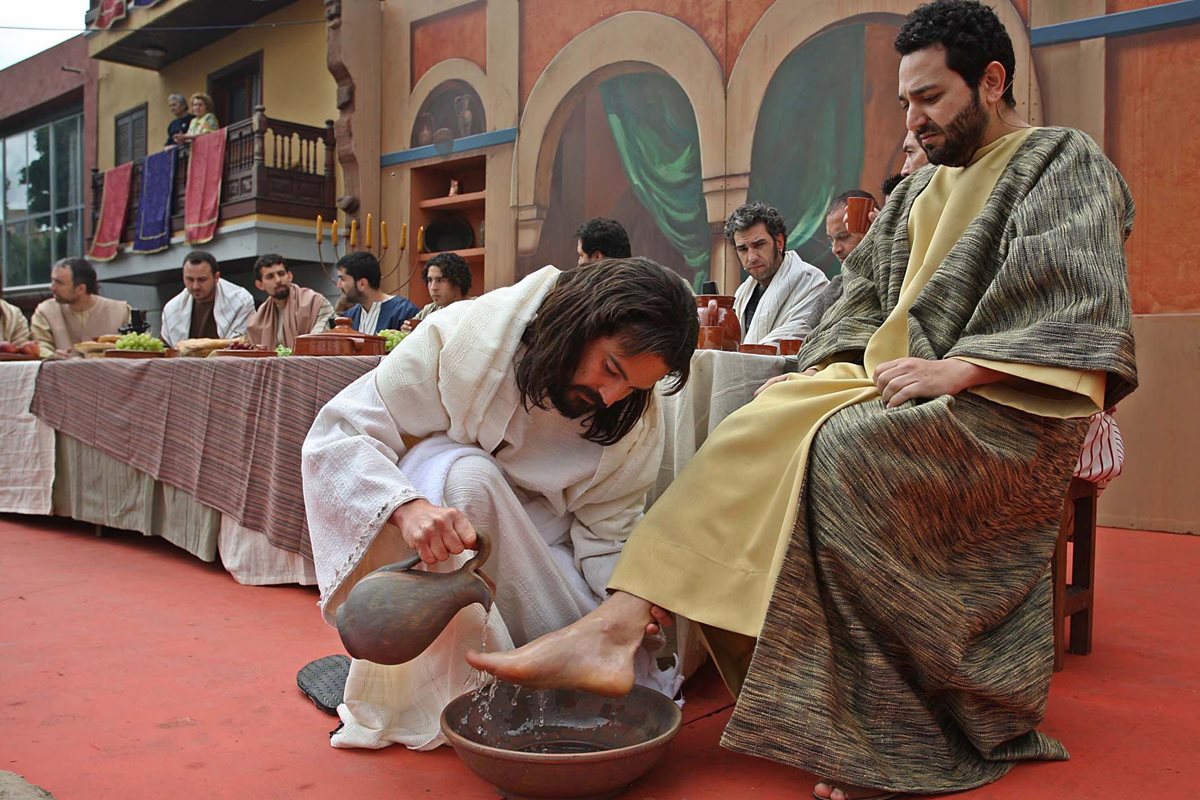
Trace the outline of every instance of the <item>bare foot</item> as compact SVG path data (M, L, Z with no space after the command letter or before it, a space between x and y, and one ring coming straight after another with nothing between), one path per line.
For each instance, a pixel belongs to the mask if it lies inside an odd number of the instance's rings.
M886 790L843 783L836 783L826 780L816 784L813 794L814 798L833 800L888 800L899 796L899 793Z
M631 691L634 681L634 657L643 640L647 625L652 619L649 602L619 591L589 614L566 628L546 635L516 650L499 653L468 652L466 658L473 667L493 674L505 681L533 688L574 688L614 697L624 696Z

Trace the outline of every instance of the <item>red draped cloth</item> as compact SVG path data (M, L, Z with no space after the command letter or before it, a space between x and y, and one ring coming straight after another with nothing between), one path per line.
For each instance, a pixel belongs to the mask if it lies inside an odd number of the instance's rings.
M94 29L106 30L116 21L125 18L127 10L126 0L101 0L98 13L94 25Z
M100 215L91 247L88 254L92 261L111 261L117 254L124 227L130 191L133 162L129 162L105 171Z
M218 218L226 137L225 128L217 131L202 135L192 141L185 194L185 235L188 244L203 244L214 238Z

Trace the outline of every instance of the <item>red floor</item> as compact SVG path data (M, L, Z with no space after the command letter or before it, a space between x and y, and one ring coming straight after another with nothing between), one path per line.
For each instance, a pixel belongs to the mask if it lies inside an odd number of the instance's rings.
M337 722L314 707L295 687L295 672L311 659L341 650L335 631L320 622L314 589L240 586L217 566L203 564L164 541L126 534L98 540L87 527L59 520L0 516L0 769L18 773L64 800L119 798L496 798L491 789L464 769L452 752L345 751L329 748L326 734ZM1092 656L1067 658L1066 670L1055 676L1045 731L1061 738L1074 755L1070 762L1019 766L1004 780L965 795L973 800L1015 800L1019 798L1200 798L1200 552L1200 538L1102 529L1098 557L1099 614ZM812 778L791 769L722 751L716 743L729 711L725 692L706 670L689 689L684 728L658 769L623 796L639 800L808 797Z

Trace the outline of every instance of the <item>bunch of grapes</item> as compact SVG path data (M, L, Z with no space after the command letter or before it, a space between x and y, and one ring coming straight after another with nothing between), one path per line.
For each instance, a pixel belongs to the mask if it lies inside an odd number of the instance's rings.
M405 338L408 334L402 331L394 329L387 329L376 332L381 336L385 338L386 351L390 353L397 344Z
M241 350L254 351L264 349L255 344L243 337L231 342L226 348L230 350Z
M293 356L293 350L283 345L278 345L275 352L277 356L282 357Z
M137 333L129 333L122 336L115 342L115 348L121 350L127 350L161 352L164 350L164 344L161 340L143 332Z

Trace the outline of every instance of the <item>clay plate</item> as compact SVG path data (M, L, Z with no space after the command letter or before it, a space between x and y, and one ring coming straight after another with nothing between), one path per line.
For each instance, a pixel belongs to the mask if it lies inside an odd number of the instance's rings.
M23 361L38 360L39 356L17 353L0 353L0 361Z
M212 356L223 357L260 358L267 357L277 357L277 353L272 350L241 350L219 349L212 352Z
M123 350L111 349L104 351L104 358L111 358L141 359L154 358L163 358L170 357L174 352L169 350L159 351Z

